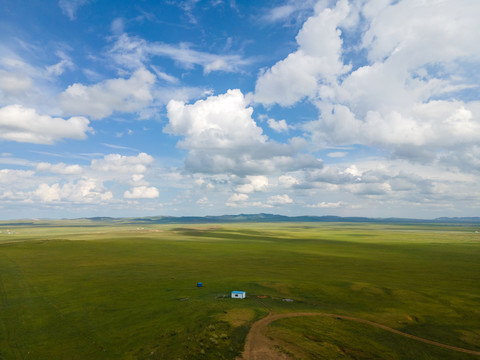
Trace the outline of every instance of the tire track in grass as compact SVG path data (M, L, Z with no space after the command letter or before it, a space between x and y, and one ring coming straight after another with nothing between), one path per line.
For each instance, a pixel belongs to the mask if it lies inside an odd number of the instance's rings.
M273 342L268 339L263 333L263 329L271 323L277 320L285 318L307 316L317 316L341 319L365 324L388 331L407 338L442 348L473 355L480 356L480 351L476 351L441 343L406 333L375 322L360 318L349 316L335 314L323 313L293 312L295 313L272 314L272 313L253 324L247 337L244 351L240 359L247 360L262 360L291 359L287 355L278 353L273 347Z

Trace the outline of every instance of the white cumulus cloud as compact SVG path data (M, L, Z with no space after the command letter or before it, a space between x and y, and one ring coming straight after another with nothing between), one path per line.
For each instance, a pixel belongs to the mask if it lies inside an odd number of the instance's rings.
M125 191L124 196L125 198L130 199L149 199L158 198L159 196L159 192L157 188L153 187L141 186L136 186L138 187L134 187L130 190Z
M40 162L36 167L36 171L39 172L51 172L59 174L68 175L77 175L82 173L82 167L76 164L74 165L68 165L64 163L51 164L46 162Z
M11 105L0 108L0 139L22 142L41 144L53 144L58 141L65 138L74 139L84 139L87 137L86 133L92 130L89 126L89 120L84 117L72 117L67 120L61 118L38 114L35 109L26 108L20 105Z
M265 191L268 189L269 183L268 178L265 176L247 176L245 179L246 183L239 186L236 189L237 192L246 194L255 192L256 191Z
M112 192L104 188L104 186L98 180L86 178L77 181L63 184L55 183L51 185L44 183L40 184L33 194L33 198L46 203L62 202L83 203L100 203L108 201L113 198Z
M118 154L111 154L107 155L102 159L94 159L91 163L91 170L98 171L105 173L116 174L127 174L129 178L132 174L135 182L144 178L140 175L146 172L148 167L154 162L154 158L152 156L145 153L141 153L136 156L126 156Z
M277 121L275 119L271 119L271 118L267 120L267 122L270 128L277 132L284 132L288 131L289 128L288 125L284 119Z
M190 106L178 101L171 100L167 106L167 112L169 123L164 130L168 133L184 137L177 145L190 151L185 162L186 169L191 172L214 174L228 173L242 176L264 174L299 168L313 168L322 166L321 161L308 154L304 154L300 152L306 144L303 139L294 138L286 145L269 140L260 127L255 122L252 117L253 108L248 106L247 101L240 90L230 90L226 93L216 96L211 96L204 100L200 100Z
M347 0L340 0L334 9L317 9L317 13L306 21L297 36L298 50L263 73L257 81L255 91L255 101L268 105L275 103L286 106L292 105L306 97L312 97L316 95L321 82L334 83L339 76L351 69L341 61L342 39L338 25L348 16L349 8Z
M286 194L282 195L277 195L269 197L268 201L268 204L275 205L282 205L289 204L293 203L293 200Z
M235 193L228 199L228 203L233 203L244 202L248 200L249 196L247 194L243 194Z
M124 112L134 112L139 111L150 104L153 100L152 89L156 79L154 74L143 68L140 68L134 72L130 78L126 79L121 78L115 79L111 79L92 85L88 86L78 83L69 86L64 92L59 95L60 103L61 107L66 114L82 115L89 116L94 119L100 119L108 116L117 111Z
M306 205L307 207L316 208L338 208L343 206L345 205L341 202L321 202L316 204L310 205Z
M298 49L262 73L257 80L254 99L266 105L279 104L283 106L291 106L306 99L319 109L319 119L305 123L303 129L310 133L314 144L323 147L359 144L388 151L394 156L422 162L432 162L445 158L468 161L462 154L474 154L473 148L480 140L480 99L476 90L480 80L477 69L480 65L480 23L477 18L480 11L480 3L468 0L421 2L415 0L359 2L341 0L333 2L318 1L314 14L303 25L296 38ZM458 163L459 167L466 167L467 163Z
M20 182L24 182L27 179L31 178L34 174L34 172L30 170L22 170L4 169L0 169L0 184L5 185L10 185L10 187L14 187L18 185Z

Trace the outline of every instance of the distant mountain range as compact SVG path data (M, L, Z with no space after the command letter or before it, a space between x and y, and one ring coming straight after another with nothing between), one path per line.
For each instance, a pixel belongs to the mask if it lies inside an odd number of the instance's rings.
M480 225L480 217L441 217L434 219L385 218L354 217L326 216L290 216L260 213L256 214L222 215L220 216L183 216L179 217L169 216L138 217L128 218L100 217L95 217L72 219L50 220L28 219L4 221L0 221L0 226L27 226L31 225L40 226L59 226L82 225L92 225L96 223L141 225L154 224L197 224L220 223L263 223L286 222L308 222L367 223L400 224L441 224Z
M198 216L184 216L180 217L164 216L125 218L97 217L85 218L91 221L119 223L142 224L190 224L213 223L237 223L254 222L258 223L285 222L333 222L368 223L389 223L408 224L429 223L438 224L442 223L451 224L457 223L464 224L480 224L480 217L441 217L434 219L428 219L388 218L351 217L329 216L290 216L260 213L261 214L246 214L232 215L210 216L196 217Z

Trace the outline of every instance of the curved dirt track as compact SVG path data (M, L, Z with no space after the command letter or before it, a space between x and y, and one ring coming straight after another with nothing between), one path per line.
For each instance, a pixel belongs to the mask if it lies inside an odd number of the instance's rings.
M243 354L241 359L246 360L282 360L291 359L287 355L279 353L273 347L275 344L262 334L263 329L272 322L282 318L306 316L318 316L335 318L352 321L369 325L418 341L439 347L448 349L459 352L480 356L480 351L475 351L449 345L426 339L406 333L400 331L375 322L359 318L342 315L323 313L308 313L297 312L293 313L271 314L253 324L247 337Z

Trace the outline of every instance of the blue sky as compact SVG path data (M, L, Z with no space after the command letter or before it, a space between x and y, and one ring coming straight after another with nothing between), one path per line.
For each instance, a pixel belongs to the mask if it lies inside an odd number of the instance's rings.
M242 1L238 0L133 1L70 0L48 1L0 1L0 219L84 217L95 216L206 215L267 212L289 215L325 215L385 217L479 216L480 203L480 47L480 2L473 0L397 0Z

